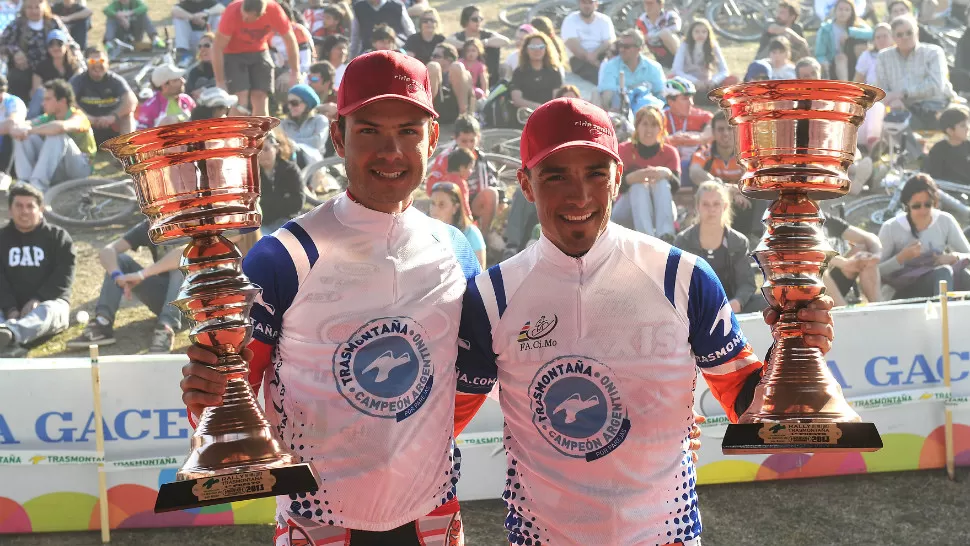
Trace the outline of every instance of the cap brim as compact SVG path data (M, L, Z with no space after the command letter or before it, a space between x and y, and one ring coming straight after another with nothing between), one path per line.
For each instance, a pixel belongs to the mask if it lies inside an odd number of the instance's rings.
M364 100L344 107L338 110L338 114L342 116L346 116L351 114L357 110L380 100L396 100L412 104L420 108L428 113L435 118L439 117L438 113L431 107L415 99L395 94L386 94L368 98Z
M576 148L586 148L600 151L608 155L619 163L622 162L617 152L616 152L601 144L582 140L562 143L544 150L538 154L532 159L526 163L525 168L530 169L534 168L537 164L554 153L567 149Z

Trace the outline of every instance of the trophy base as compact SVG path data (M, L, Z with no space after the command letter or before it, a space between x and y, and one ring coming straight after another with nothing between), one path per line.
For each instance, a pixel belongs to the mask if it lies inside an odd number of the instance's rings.
M265 497L316 491L320 487L316 475L310 464L303 463L294 465L250 472L234 472L175 482L161 485L153 512L159 513Z
M883 443L875 425L871 423L847 422L829 423L777 422L764 422L749 424L729 424L722 442L722 453L730 455L747 454L760 454L820 452L834 453L843 452L872 452L883 448Z

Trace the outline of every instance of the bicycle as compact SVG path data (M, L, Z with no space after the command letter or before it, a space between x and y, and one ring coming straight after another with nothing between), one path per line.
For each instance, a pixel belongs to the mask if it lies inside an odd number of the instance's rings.
M137 197L131 178L117 180L95 177L81 179L66 181L51 187L45 195L45 215L55 224L74 227L98 227L127 222L139 210Z
M696 14L703 13L716 32L725 38L741 42L758 41L772 16L768 3L757 0L674 0L669 3L669 9L675 9L681 16L685 29L696 18ZM606 13L614 23L617 34L629 28L636 28L636 21L644 11L642 0L618 0L609 4Z

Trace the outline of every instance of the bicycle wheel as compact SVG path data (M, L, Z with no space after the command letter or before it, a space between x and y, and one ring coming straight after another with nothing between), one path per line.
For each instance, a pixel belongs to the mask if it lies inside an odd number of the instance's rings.
M877 234L882 224L894 216L896 211L888 210L891 200L891 196L879 194L867 196L853 201L844 205L844 219L849 225L858 227Z
M62 182L50 188L45 196L46 206L45 214L53 223L64 226L87 227L96 227L122 223L130 218L138 209L137 197L133 186L129 180L115 180L93 177Z
M640 14L644 12L642 0L616 0L610 4L607 14L613 22L617 33L636 27L636 21Z
M333 156L311 164L304 168L301 174L306 201L315 206L320 205L336 192L347 188L347 180L342 158L338 156Z
M576 10L576 2L573 0L545 0L533 5L527 13L525 22L529 22L534 18L538 16L547 16L553 23L555 29L561 28L563 21L567 15ZM604 2L600 4L599 10L604 11L606 7Z
M758 41L764 31L766 22L770 20L770 14L766 5L754 0L719 0L708 5L705 14L715 31L726 38L741 42Z
M499 11L498 18L502 23L513 30L517 30L519 26L530 21L528 14L529 10L533 5L533 3L521 3L508 6Z
M495 153L508 154L510 148L502 146L510 141L517 141L514 148L516 155L518 152L518 139L520 139L522 131L519 129L508 129L497 128L493 129L486 129L481 132L481 137L479 147L487 153Z
M514 192L514 188L518 186L517 172L521 165L521 161L517 158L501 154L485 153L481 156L485 160L497 171L497 178L506 190L506 195L509 196Z

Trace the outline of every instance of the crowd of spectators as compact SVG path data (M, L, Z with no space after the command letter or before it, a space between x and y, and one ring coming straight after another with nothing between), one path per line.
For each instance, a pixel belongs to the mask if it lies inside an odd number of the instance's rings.
M710 22L697 17L686 18L663 0L645 0L633 27L618 33L597 0L580 0L560 24L539 16L519 26L510 38L490 28L480 5L463 6L457 28L445 29L439 12L425 0L310 0L297 6L289 0L183 0L171 7L174 62L155 66L147 93L112 70L112 60L127 43L160 50L167 47L142 0L113 0L97 15L80 0L22 0L9 19L0 18L0 53L8 74L0 82L0 165L17 183L9 194L12 217L28 218L29 201L42 210L44 191L65 180L89 176L96 145L113 136L160 125L231 115L277 115L283 122L268 138L258 161L263 182L264 231L276 229L304 207L300 169L335 154L328 126L337 119L336 96L348 61L369 50L396 50L426 63L439 121L455 138L430 164L427 189L432 215L463 230L484 266L488 249L513 255L537 237L535 208L516 187L506 190L482 148L482 127L518 128L533 109L561 95L585 98L630 124L620 150L626 168L611 218L616 222L676 244L709 260L721 279L736 312L763 307L747 253L761 233L766 202L745 197L736 184L745 170L737 161L734 126L706 100L709 90L736 82L828 78L870 83L888 92L867 114L850 174L852 195L878 184L886 112L907 111L915 128L938 133L931 146L916 132L906 135L923 172L908 178L900 191L904 210L874 235L833 215L824 222L827 235L847 250L833 260L824 280L838 302L933 296L940 278L970 289L970 249L958 219L940 208L942 191L933 179L970 185L969 114L960 93L970 93L970 36L963 35L949 59L934 29L946 17L966 24L966 12L960 3L887 0L878 19L872 2L816 1L822 23L816 34L806 36L798 1L780 0L748 66L730 66ZM94 318L74 344L112 343L114 315L121 297L132 293L159 317L151 351L166 351L181 322L166 302L180 279L172 250L155 248L147 239L147 228L140 224L104 248L99 256L106 273ZM14 351L65 326L58 305L27 305L48 302L46 293L0 303L0 351ZM37 229L60 244L66 236L40 218L34 226L12 220L3 241L26 237ZM126 254L144 245L151 249L155 263L142 267ZM102 44L87 43L93 20L106 25ZM55 256L54 251L34 251L20 243L19 256ZM0 291L18 274L0 270ZM41 308L36 327L19 325ZM69 301L70 289L53 298ZM30 244L47 250L53 242ZM66 268L43 266L62 275Z

